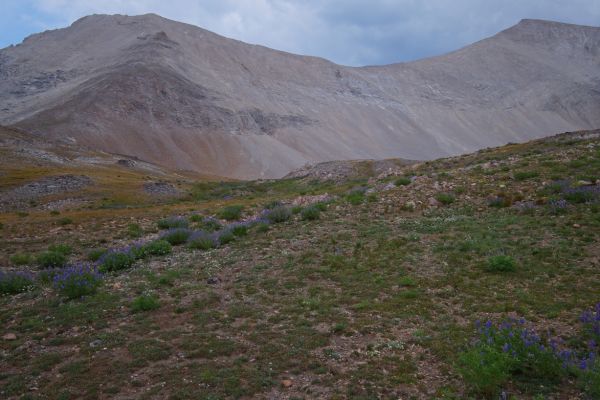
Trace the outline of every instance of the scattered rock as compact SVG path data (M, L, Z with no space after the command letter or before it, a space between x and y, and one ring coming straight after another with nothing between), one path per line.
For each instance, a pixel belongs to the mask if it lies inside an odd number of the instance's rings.
M17 337L15 333L8 333L4 335L3 335L2 339L7 341L16 340L17 338Z
M281 381L282 386L286 388L288 388L292 386L293 385L293 381L289 379L285 379Z
M214 285L220 283L220 279L217 277L209 277L206 282L210 285Z
M151 182L149 183L145 183L143 187L145 192L152 195L167 196L175 196L180 194L180 191L171 184L166 182Z
M432 197L431 196L428 200L428 203L430 207L436 207L440 206L440 202L434 198Z
M414 210L416 207L416 205L414 201L410 200L411 201L407 201L404 205L404 208L408 210Z
M580 228L581 226L581 225L576 223L572 225L574 226L572 227L576 228Z
M134 160L128 159L119 159L117 162L117 164L128 168L132 168L136 166L136 162Z
M29 200L48 195L72 191L81 189L94 183L89 177L82 175L60 175L58 176L51 176L32 182L26 184L9 191L3 194L0 200L5 201L10 201Z
M103 344L102 340L98 339L95 340L89 343L89 346L93 348L95 348L101 346Z
M296 198L292 201L292 205L295 206L303 206L317 203L326 202L330 201L332 198L329 194L325 193L325 194L310 196L311 195L301 196Z

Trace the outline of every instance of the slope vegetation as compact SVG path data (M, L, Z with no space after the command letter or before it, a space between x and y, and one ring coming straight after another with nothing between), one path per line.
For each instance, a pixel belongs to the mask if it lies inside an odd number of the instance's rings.
M73 221L45 233L33 230L35 222L54 223L46 213L1 214L2 253L12 255L2 270L20 273L0 275L1 353L0 395L8 399L38 396L48 398L388 398L446 399L515 397L525 399L598 398L600 378L598 362L599 302L600 194L600 131L569 133L523 144L487 149L474 154L411 165L373 177L337 182L299 178L267 182L197 183L189 197L142 213L137 208L89 219L76 210L61 213ZM37 265L50 261L83 265L46 271Z

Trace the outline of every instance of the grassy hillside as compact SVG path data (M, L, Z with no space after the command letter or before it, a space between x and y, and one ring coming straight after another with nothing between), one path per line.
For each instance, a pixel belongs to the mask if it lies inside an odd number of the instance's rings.
M335 183L301 179L261 182L200 183L189 186L181 199L110 209L98 207L63 210L57 216L43 210L0 214L4 272L0 279L0 334L0 393L2 398L146 398L150 399L291 398L375 399L380 398L450 399L477 398L559 399L600 397L600 362L596 361L600 332L600 232L600 131L561 135L538 141L486 150L469 155L407 166L400 173Z

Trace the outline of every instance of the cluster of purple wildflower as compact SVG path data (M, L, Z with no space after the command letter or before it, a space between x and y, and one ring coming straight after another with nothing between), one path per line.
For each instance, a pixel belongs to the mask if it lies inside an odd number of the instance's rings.
M542 341L542 338L533 330L526 328L524 319L516 319L512 318L503 322L497 326L488 320L484 325L477 321L476 326L483 342L489 345L496 345L500 347L504 353L508 353L514 357L518 357L524 355L530 355L531 351L538 350L543 351L547 350Z
M581 315L580 320L584 325L588 331L589 334L596 340L600 340L600 303L597 303L593 311L586 311Z
M568 203L565 199L559 198L561 199L552 199L548 201L547 206L547 210L550 214L554 215L558 215L563 214L567 211Z
M600 185L585 185L581 186L569 188L563 191L563 195L567 200L572 199L575 201L583 202L587 202L589 203L598 201L600 198Z
M221 244L220 237L221 231L213 232L207 232L202 230L198 230L191 233L187 241L190 247L207 250L208 249L217 247Z
M592 311L586 311L581 315L580 320L584 328L581 338L584 344L576 348L569 348L561 338L552 338L549 332L542 337L534 330L527 327L527 322L523 319L510 319L497 325L489 321L483 324L477 320L476 325L480 338L478 343L493 347L509 355L516 360L532 362L542 359L547 363L559 365L566 371L580 371L584 373L600 373L598 364L600 333L600 303L598 303Z
M246 233L247 230L258 224L270 224L270 220L262 216L262 212L261 215L243 221L235 222L226 225L217 230L212 232L201 230L192 231L189 236L187 242L193 247L202 249L215 248L228 243L233 240L235 236L240 236Z
M0 271L0 294L15 294L20 293L26 291L34 286L34 282L35 278L31 273L24 271L10 272L6 272Z
M553 192L559 196L559 197L550 201L549 205L557 209L562 209L566 207L568 203L597 203L600 199L600 185L586 185L572 186L571 182L567 180L558 180L560 181L555 181L548 186Z
M102 281L103 276L95 265L89 264L81 263L65 267L55 273L52 282L54 287L61 293L70 299L79 298L88 295L93 294Z

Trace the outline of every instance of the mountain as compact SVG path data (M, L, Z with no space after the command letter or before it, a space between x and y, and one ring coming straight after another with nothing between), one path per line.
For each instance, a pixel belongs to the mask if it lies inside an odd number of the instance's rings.
M400 158L421 160L469 152L481 148L540 137L560 132L600 127L600 28L526 19L501 33L449 54L408 63L362 67L344 67L320 58L295 55L226 38L191 25L171 21L154 14L138 16L94 15L80 19L67 28L31 35L21 44L0 50L0 124L13 126L54 139L69 140L83 146L113 153L124 154L168 167L237 178L281 177L303 165L332 160Z

